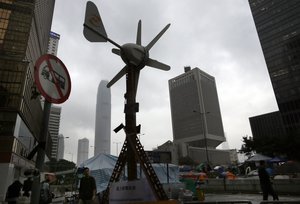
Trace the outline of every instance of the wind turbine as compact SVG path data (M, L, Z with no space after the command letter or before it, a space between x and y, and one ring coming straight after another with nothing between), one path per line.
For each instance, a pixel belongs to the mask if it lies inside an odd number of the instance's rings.
M167 71L170 70L170 66L150 58L149 53L150 50L170 26L170 24L166 25L148 45L144 46L141 45L141 28L142 26L141 19L138 23L136 42L134 43L127 43L122 46L110 39L107 35L96 5L92 1L87 2L84 26L84 37L91 42L109 42L118 48L111 49L113 53L121 57L125 64L125 65L107 85L108 89L110 87L126 74L126 92L125 96L126 102L124 110L125 114L125 127L126 139L121 150L119 157L106 190L103 196L103 200L106 202L108 198L110 184L113 182L118 181L121 175L121 171L125 164L125 160L127 160L127 164L128 180L137 180L137 158L141 166L154 194L158 200L167 200L168 198L159 180L154 171L148 158L145 153L143 148L137 136L138 128L136 125L136 112L138 112L138 103L136 103L136 94L138 83L140 70L147 66Z
M149 57L149 51L165 32L170 26L170 24L166 25L148 45L144 46L141 44L142 36L141 38L142 30L142 23L139 19L137 31L136 43L127 43L122 46L110 39L109 39L107 35L96 5L93 2L89 1L87 3L85 20L84 27L84 37L91 42L110 42L118 48L113 48L112 52L117 55L120 56L126 65L119 71L107 85L108 89L110 87L126 74L128 73L129 69L134 69L135 73L135 79L136 89L138 84L139 74L140 70L147 66L167 71L170 70L170 66L153 59Z

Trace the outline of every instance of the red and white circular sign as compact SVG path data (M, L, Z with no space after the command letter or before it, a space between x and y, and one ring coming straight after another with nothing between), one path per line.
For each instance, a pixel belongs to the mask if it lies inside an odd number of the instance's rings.
M71 88L71 80L67 69L61 60L55 56L50 54L47 54L42 56L37 60L35 65L34 76L37 87L40 92L45 98L49 102L58 104L62 103L67 100L70 94Z

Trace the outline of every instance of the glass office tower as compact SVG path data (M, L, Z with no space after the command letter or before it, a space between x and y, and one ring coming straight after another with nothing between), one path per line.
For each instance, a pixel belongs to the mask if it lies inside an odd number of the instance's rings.
M42 107L39 98L32 98L32 92L34 89L34 81L33 74L35 61L43 54L46 54L55 0L1 0L0 3L0 172L1 176L0 191L0 201L4 200L6 190L7 186L11 184L14 179L20 179L23 175L24 168L34 167L34 160L29 160L26 158L33 147L37 143L41 129L42 113Z
M283 120L284 126L287 131L298 132L299 134L300 126L300 1L296 0L249 0L249 2L256 27L264 55L270 77L280 112Z

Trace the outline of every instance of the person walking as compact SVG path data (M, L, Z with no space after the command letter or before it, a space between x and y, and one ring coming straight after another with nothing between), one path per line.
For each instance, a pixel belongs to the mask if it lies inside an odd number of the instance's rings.
M50 190L50 180L48 176L49 175L45 175L45 179L41 184L40 195L40 199L39 203L42 204L48 204L52 202L53 195L52 194Z
M279 200L278 196L274 190L272 186L272 184L270 180L270 177L266 170L265 165L265 161L261 160L260 162L260 166L259 167L258 172L260 183L261 188L263 192L263 200L268 200L268 196L269 194L273 196L273 200Z
M30 193L29 192L31 191L32 187L32 182L33 182L31 178L32 177L28 177L24 182L23 188L24 194L23 192L23 196L30 197Z
M88 167L85 167L83 171L84 176L82 177L80 181L79 194L79 204L91 204L94 202L96 193L96 183L94 177L90 176L90 172Z
M6 199L5 199L8 203L9 204L16 204L18 199L21 194L21 189L23 185L22 184L19 180L17 180L13 182L8 188L6 195Z

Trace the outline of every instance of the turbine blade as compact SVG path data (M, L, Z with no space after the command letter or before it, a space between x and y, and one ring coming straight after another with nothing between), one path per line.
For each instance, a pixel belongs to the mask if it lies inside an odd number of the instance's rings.
M141 21L140 19L138 23L137 36L136 43L137 45L141 45L141 28L142 24L141 26Z
M107 88L109 88L121 78L126 74L127 69L127 65L116 75L115 75L113 79L107 84Z
M159 69L167 71L170 70L170 66L160 62L152 59L150 58L149 58L146 64L148 66Z
M86 5L86 9L85 18L84 24L85 24L83 33L86 39L90 41L91 42L107 42L107 36L102 20L96 5L93 2L89 1L88 1ZM91 28L97 32L97 33L94 32L90 29L88 28ZM96 34L98 33L102 35L100 35Z
M112 54L113 53L117 55L121 56L121 51L119 49L113 48L112 50Z
M166 25L160 33L146 46L146 50L148 50L149 51L153 46L165 32L170 26L170 24L169 24L167 25Z

